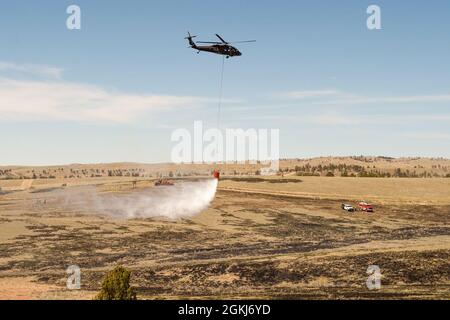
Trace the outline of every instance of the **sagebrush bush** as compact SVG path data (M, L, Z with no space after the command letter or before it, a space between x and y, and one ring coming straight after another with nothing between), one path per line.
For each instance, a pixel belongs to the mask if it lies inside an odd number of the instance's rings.
M98 300L137 300L136 294L133 289L130 285L131 272L121 266L117 266L117 267L107 273L103 281L102 285L101 290L98 294L95 299Z

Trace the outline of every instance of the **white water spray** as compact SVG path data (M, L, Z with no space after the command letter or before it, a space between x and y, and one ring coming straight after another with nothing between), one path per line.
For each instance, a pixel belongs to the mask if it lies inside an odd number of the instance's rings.
M72 209L76 209L83 212L94 213L111 216L117 218L123 218L127 219L161 217L172 219L186 218L194 216L200 213L207 208L214 198L217 190L218 183L218 179L209 179L204 181L192 182L178 182L173 186L167 186L157 187L134 191L130 193L118 194L99 194L92 188L77 188L70 190L64 190L63 195L65 205Z

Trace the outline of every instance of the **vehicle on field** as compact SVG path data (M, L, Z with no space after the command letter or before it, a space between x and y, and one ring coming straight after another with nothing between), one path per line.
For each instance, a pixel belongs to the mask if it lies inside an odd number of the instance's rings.
M359 209L364 212L368 212L370 213L374 212L373 205L370 204L366 202L360 202L358 205Z
M157 187L162 186L174 186L174 183L172 181L165 179L159 179L161 180L157 180L154 185Z
M342 204L341 206L343 210L347 211L348 212L354 212L355 210L355 209L352 205L346 204Z

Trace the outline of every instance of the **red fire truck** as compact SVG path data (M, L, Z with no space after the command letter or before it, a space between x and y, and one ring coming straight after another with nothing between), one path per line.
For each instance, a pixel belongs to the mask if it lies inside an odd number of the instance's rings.
M374 212L373 206L372 205L367 203L368 202L360 202L358 205L359 209L364 212L370 212L370 213Z

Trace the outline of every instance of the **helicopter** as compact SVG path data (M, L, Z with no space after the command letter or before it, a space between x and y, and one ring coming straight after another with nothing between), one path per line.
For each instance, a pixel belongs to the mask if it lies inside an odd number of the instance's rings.
M234 43L243 43L256 42L256 40L241 41L233 42L228 42L223 39L220 35L216 34L217 38L219 38L220 42L211 42L197 41L197 43L206 44L211 44L206 46L199 46L192 40L197 36L192 36L188 31L188 37L184 38L189 41L190 47L198 51L198 55L202 51L203 51L226 56L227 59L231 57L241 56L243 54L239 50L229 44Z

